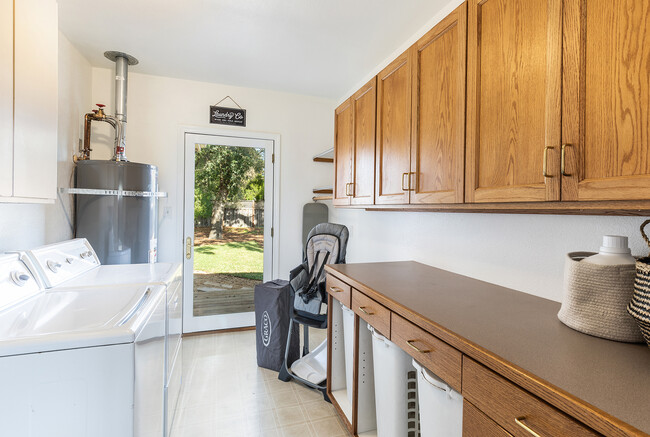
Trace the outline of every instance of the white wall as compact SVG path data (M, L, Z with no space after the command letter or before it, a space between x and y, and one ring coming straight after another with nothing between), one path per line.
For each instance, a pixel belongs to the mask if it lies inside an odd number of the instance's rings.
M628 235L634 255L648 255L648 248L641 238L638 228L645 218L542 215L390 212L368 212L361 210L347 210L339 208L330 213L331 221L342 223L350 227L350 240L348 250L348 262L366 262L396 260L413 260L557 301L561 301L564 259L565 252L580 250L598 251L602 234ZM452 0L448 5L365 77L359 79L356 86L338 100L339 104L375 75L462 2L462 0Z
M90 109L91 97L91 67L87 60L74 48L63 34L59 32L58 51L59 63L58 72L59 94L58 117L58 150L57 181L58 187L70 187L70 180L72 169L72 156L78 148L78 140L83 137L83 115ZM71 209L71 195L63 195L53 204L46 205L22 204L0 204L0 251L29 248L71 238L72 232L68 217L72 220Z
M638 228L645 218L542 215L459 213L371 212L359 210L345 210L337 208L330 215L332 221L345 224L351 230L348 251L348 262L362 262L412 260L561 302L564 256L569 251L598 251L602 235L612 234L629 236L633 254L646 256L649 250L641 238Z
M247 128L230 128L237 132L266 132L281 135L280 161L276 166L276 171L280 171L280 197L277 204L280 212L280 226L276 231L280 245L279 258L276 262L279 267L279 276L286 277L290 269L301 261L301 221L303 204L311 200L311 189L319 181L329 181L331 166L312 162L312 156L332 146L334 101L326 99L269 91L138 74L136 65L129 72L127 145L126 152L129 161L153 164L159 168L159 189L168 193L169 197L160 203L159 261L180 261L183 252L181 175L178 161L182 154L178 136L182 125L190 125L211 129L218 125L209 125L209 107L230 94L247 112ZM107 104L107 113L114 113L114 72L112 68L93 68L93 102ZM93 159L109 159L112 154L112 132L109 126L93 127ZM165 216L165 208L169 208L169 215Z

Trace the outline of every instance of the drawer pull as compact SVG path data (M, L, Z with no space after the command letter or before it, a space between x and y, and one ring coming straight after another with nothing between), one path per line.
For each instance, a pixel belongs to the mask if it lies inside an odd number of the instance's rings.
M330 286L330 291L334 292L339 293L343 292L344 290L338 287Z
M515 420L516 424L525 430L531 435L535 437L541 437L538 433L531 429L525 422L526 417L524 416L520 416L522 417L515 418Z
M407 344L416 351L420 353L428 353L432 351L430 350L423 350L414 345L414 344L416 340L407 340Z
M358 306L359 310L365 314L370 316L371 315L375 315L373 314L375 313L366 311L364 306Z

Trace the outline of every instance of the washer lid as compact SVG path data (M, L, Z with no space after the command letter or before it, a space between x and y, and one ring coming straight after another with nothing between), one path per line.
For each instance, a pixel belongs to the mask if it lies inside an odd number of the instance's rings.
M46 290L33 298L16 305L0 313L0 356L4 356L133 342L136 337L147 325L155 308L165 308L157 304L165 294L164 286L132 285L133 286L111 287L67 290L63 289ZM164 314L159 319L164 333Z

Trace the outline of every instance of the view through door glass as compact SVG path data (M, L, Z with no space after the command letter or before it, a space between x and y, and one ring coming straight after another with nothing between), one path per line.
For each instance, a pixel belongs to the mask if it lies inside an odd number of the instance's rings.
M194 218L193 316L207 316L254 312L254 286L263 281L264 238L265 152L263 148L197 144L195 150Z

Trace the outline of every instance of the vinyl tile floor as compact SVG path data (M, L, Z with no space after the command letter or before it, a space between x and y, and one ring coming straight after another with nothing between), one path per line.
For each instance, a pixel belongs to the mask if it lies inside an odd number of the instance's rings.
M324 401L321 393L307 388L295 382L283 382L277 379L279 373L256 366L255 330L184 337L183 342L183 385L172 430L171 437L291 437L311 437L350 436L331 404ZM324 339L325 330L317 330L310 333L310 346L315 347Z

